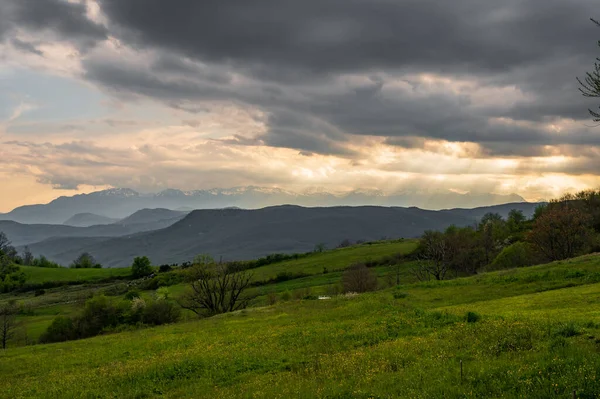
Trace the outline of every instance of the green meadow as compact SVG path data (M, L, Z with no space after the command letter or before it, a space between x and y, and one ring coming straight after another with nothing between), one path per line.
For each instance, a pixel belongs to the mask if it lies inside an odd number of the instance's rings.
M181 398L315 398L539 398L562 397L596 398L600 392L600 255L591 255L545 265L488 273L446 281L416 282L409 272L410 264L402 264L402 283L375 292L356 295L332 295L330 300L281 299L284 291L304 288L318 293L339 282L341 269L356 261L381 258L413 250L407 243L382 243L375 246L356 247L313 255L299 260L264 266L255 270L255 276L270 278L283 270L311 274L302 278L253 289L276 293L277 303L267 306L262 296L245 310L200 320L187 315L181 323L157 327L110 333L97 337L62 343L11 347L0 354L0 396L10 398L32 397L55 398ZM88 285L31 298L47 305L34 308L32 318L50 318L75 311L74 303L52 302L53 295L74 298L87 290L108 288ZM382 288L393 266L376 266ZM176 286L170 288L175 295L179 292Z

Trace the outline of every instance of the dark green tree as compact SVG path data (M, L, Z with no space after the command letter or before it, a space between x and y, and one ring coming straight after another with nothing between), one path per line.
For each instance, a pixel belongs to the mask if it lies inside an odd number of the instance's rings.
M153 273L151 262L148 257L145 256L141 257L136 257L133 262L132 267L132 276L135 278L139 278L144 277L149 275Z

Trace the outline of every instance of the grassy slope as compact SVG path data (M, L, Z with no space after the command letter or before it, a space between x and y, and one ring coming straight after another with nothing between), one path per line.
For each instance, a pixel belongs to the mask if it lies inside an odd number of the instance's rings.
M266 292L279 292L310 287L317 293L326 293L329 285L338 284L342 272L336 272L355 262L369 260L377 260L400 253L409 253L417 246L415 241L407 240L402 242L394 241L374 243L312 254L304 258L268 265L252 270L255 280L264 280L275 276L282 271L301 272L313 275L304 278L252 289L251 293L258 296L254 304L263 305L266 301ZM46 294L40 297L33 297L33 291L16 297L20 303L25 303L34 310L31 314L18 317L26 329L28 342L35 342L57 315L71 315L77 312L83 301L92 293L101 291L119 283L95 284L97 282L111 278L129 276L130 268L118 269L71 269L67 268L53 269L21 266L28 277L28 283L63 282L86 282L85 286L77 286L46 290ZM169 287L172 296L176 297L185 291L186 284ZM323 267L327 267L332 273L323 274ZM0 302L10 297L6 295L0 295ZM383 273L385 268L378 268L379 272ZM26 339L20 339L20 344L24 343Z
M34 284L50 282L91 282L103 280L115 277L124 277L130 275L130 268L96 269L82 269L60 268L43 268L28 266L21 266L21 270L27 275L27 283Z
M600 256L588 256L571 261L456 280L405 285L398 289L407 295L393 295L396 289L351 298L338 297L331 300L288 302L208 319L66 343L10 349L0 354L0 394L9 397L222 397L422 397L526 397L531 398L568 397L575 388L579 397L592 397L600 391L600 360L597 355L600 345L600 313L594 305L600 300ZM464 322L466 311L477 311L483 318L475 323ZM464 379L460 381L459 360L464 362Z

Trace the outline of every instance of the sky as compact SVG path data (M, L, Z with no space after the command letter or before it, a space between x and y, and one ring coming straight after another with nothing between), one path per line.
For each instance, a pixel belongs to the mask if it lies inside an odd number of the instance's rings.
M600 29L589 20L600 16L597 0L252 0L0 0L0 213L18 206L111 187L127 187L146 193L171 188L187 190L255 185L300 191L321 188L332 192L374 188L387 192L440 192L518 194L528 200L547 199L569 191L600 187L600 129L586 111L600 106L600 100L581 97L576 78L591 70L599 52Z

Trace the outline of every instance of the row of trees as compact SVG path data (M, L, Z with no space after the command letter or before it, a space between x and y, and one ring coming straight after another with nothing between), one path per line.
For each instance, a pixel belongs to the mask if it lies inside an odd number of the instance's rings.
M454 225L442 232L434 231L426 231L421 238L415 257L418 261L413 273L420 280L434 279L442 280L450 276L471 275L483 269L499 269L524 266L565 259L591 252L599 249L600 219L600 191L591 190L563 196L537 208L531 220L527 220L520 211L512 210L505 221L500 215L491 213L485 215L476 226L459 228Z

